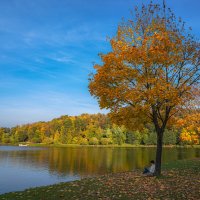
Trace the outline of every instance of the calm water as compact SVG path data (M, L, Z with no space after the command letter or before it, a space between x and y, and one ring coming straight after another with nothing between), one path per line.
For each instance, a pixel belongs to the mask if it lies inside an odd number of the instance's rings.
M65 181L70 181L80 179L84 177L113 172L129 171L135 169L141 169L148 164L151 159L154 159L155 148L118 148L86 147L64 147L60 148L52 147L47 148L35 147L24 147L4 146L0 146L0 194L12 191L16 191L26 189L26 188L52 184ZM186 149L182 148L165 148L163 154L163 162L166 162L179 159L187 159L196 157L200 157L200 149L196 149L190 148Z

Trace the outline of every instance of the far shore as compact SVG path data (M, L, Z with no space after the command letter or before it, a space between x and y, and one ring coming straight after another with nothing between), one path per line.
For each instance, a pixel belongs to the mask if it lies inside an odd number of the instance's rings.
M125 144L119 145L115 144L111 145L89 145L71 144L54 144L38 143L23 142L14 144L10 143L0 143L1 146L19 146L21 144L25 145L32 147L96 147L116 148L145 148L147 147L156 148L156 145L143 145ZM200 145L163 145L164 148L200 148Z

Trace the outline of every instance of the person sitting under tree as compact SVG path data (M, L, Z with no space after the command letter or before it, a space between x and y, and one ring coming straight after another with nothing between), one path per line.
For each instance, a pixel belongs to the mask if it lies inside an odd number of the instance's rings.
M147 168L144 168L143 174L146 175L154 175L155 169L155 164L154 160L151 160L150 162L151 166Z

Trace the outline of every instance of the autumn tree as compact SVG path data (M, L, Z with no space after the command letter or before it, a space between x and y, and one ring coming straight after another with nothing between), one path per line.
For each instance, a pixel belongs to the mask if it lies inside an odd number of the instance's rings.
M185 27L185 23L181 19L177 20L175 16L171 10L156 4L156 5L151 2L148 6L143 5L141 9L135 8L135 14L131 20L124 21L118 26L118 30L116 36L110 40L112 51L106 54L100 54L102 64L97 64L94 66L96 73L92 74L90 78L89 90L92 95L96 97L101 108L105 108L110 110L110 116L113 121L130 129L141 128L145 124L150 122L154 124L155 130L157 134L156 171L157 176L161 174L161 164L163 137L166 127L176 114L181 110L180 108L193 97L192 87L199 84L200 49L200 45Z
M200 90L199 88L195 88L194 95L194 99L188 102L188 103L182 110L181 116L177 116L176 125L177 128L181 129L180 137L180 141L183 143L188 144L199 144L200 142L200 94Z

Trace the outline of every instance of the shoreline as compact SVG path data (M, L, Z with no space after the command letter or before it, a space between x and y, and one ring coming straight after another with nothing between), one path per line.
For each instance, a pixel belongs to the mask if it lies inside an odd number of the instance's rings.
M15 144L7 143L0 143L0 146L19 146L19 144L27 144L27 147L87 147L110 148L156 148L156 145L136 145L128 144L116 145L118 144L110 145L89 145L71 144L54 144L36 143L19 143ZM200 148L200 145L163 145L163 148Z

